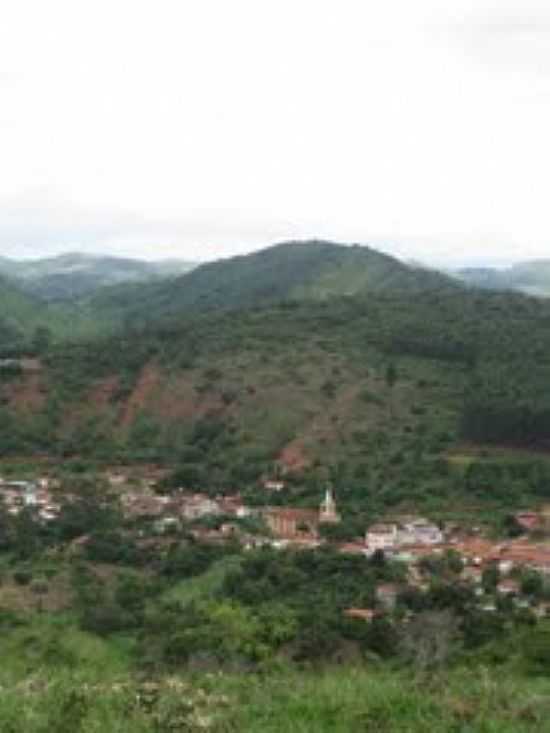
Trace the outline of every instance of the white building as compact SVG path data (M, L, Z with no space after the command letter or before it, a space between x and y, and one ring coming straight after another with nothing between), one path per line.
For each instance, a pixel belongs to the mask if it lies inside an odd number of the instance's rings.
M384 551L394 548L397 544L398 528L395 523L378 523L370 527L367 531L365 539L369 552L374 552L378 550Z

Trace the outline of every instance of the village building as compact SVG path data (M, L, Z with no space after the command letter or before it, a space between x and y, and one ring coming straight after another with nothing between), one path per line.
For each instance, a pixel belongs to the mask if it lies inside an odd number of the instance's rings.
M368 622L373 620L379 613L377 610L368 608L349 608L344 610L343 614L348 618L356 619Z
M507 578L502 580L498 583L497 588L498 592L504 595L518 594L520 590L520 585L515 579Z
M278 479L268 479L263 482L263 488L267 491L279 493L285 489L286 485L285 481Z
M317 535L319 523L319 514L318 510L270 507L262 510L262 515L269 529L276 537L290 539L307 536L316 537Z
M398 548L418 545L423 546L432 546L441 544L444 540L443 532L436 525L421 517L402 517L394 520L375 524L368 529L365 538L366 544L370 553L380 550L385 551L390 551Z
M514 519L517 525L523 530L527 532L533 531L540 528L542 524L542 520L541 515L537 512L529 511L525 511L514 514Z
M129 492L121 497L122 508L125 515L130 518L149 517L153 517L157 518L168 511L172 509L172 503L168 497L154 495L145 493Z
M317 538L319 525L323 523L338 523L341 519L337 511L336 504L331 490L327 489L324 499L321 503L319 510L283 507L268 507L260 512L271 532L278 538L293 540L311 540Z
M197 519L207 516L221 515L223 512L219 502L204 494L196 493L198 494L186 495L178 499L180 514L183 518L191 521Z
M386 551L394 548L397 543L397 525L393 523L378 523L371 526L367 531L365 539L366 544L370 553L378 551Z
M221 513L239 518L245 518L253 515L254 511L244 503L240 495L238 494L231 496L217 496L216 501L219 507Z

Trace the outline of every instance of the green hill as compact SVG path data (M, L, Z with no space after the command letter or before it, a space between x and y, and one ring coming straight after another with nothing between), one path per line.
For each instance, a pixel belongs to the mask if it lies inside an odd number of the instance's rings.
M137 287L132 285L105 290L89 302L90 307L97 312L121 322L144 322L194 312L206 312L211 310L244 308L284 300L322 300L337 296L384 292L416 293L428 289L455 289L459 287L449 278L436 272L408 266L391 257L366 247L341 245L320 241L282 243L253 254L205 264L189 273L168 282L151 283Z
M407 501L436 501L449 508L458 497L471 502L494 500L505 506L528 495L547 496L550 477L545 467L516 466L512 473L473 468L466 462L452 461L459 474L450 471L449 453L460 453L466 445L520 448L544 459L550 450L550 331L550 303L516 294L479 292L451 288L403 294L389 292L318 300L291 301L239 310L189 315L89 341L57 346L48 353L39 381L24 376L3 385L0 440L4 452L22 454L38 450L102 460L158 462L179 467L178 481L184 485L218 490L226 488L254 489L260 477L281 469L297 479L298 498L307 503L318 497L320 483L332 476L342 500L360 509Z

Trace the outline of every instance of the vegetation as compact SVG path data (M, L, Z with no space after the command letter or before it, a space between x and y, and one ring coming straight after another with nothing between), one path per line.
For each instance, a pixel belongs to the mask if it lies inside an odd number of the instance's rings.
M344 541L361 535L368 523L389 510L423 509L439 520L487 522L500 536L520 532L511 515L521 506L550 498L550 396L550 303L510 293L468 291L433 273L412 269L369 250L313 243L276 247L253 256L202 267L180 279L140 287L140 300L128 285L74 306L41 308L7 284L1 284L11 315L0 322L5 352L0 365L0 446L3 475L28 475L34 470L25 457L40 456L63 478L58 519L43 522L31 506L14 515L0 504L0 630L2 634L0 730L15 733L118 731L357 731L546 731L549 717L550 626L534 613L550 595L547 580L537 572L518 569L519 602L499 591L499 567L485 567L480 588L460 575L463 563L453 552L419 563L420 581L413 583L405 565L376 552L371 558L344 554L329 546L307 551L244 549L235 541L208 544L196 538L198 524L182 523L164 533L146 518L125 518L116 496L93 471L112 462L157 463L170 469L159 490L241 491L246 502L314 506L328 481L335 487L343 523L323 531L328 540ZM95 325L94 338L63 339L63 321L72 311ZM259 488L263 478L283 476L285 488L274 496ZM254 520L244 520L239 529L258 539Z

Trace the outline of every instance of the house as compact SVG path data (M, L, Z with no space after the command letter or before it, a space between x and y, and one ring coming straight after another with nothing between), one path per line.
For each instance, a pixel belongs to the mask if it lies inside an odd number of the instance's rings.
M286 484L283 480L278 480L268 479L263 482L263 487L266 491L275 492L280 492L285 489Z
M380 550L385 551L394 548L397 543L398 528L396 523L378 523L370 527L366 533L365 540L367 546L370 554Z
M422 517L412 516L401 516L393 520L398 529L396 543L400 545L433 545L442 543L444 539L443 534L437 525Z
M498 592L504 595L518 594L520 590L520 585L516 580L509 578L501 580L498 584L497 587Z
M217 496L216 500L219 506L221 513L239 518L243 518L251 516L253 513L252 509L245 505L240 495L232 496Z
M188 520L194 520L202 517L220 515L223 513L222 508L217 500L211 498L204 494L196 493L198 494L186 495L179 499L179 504L181 516Z
M378 610L373 609L363 608L348 608L343 611L344 616L348 618L356 619L369 622L379 614Z
M421 517L412 517L406 516L396 518L391 521L376 524L369 528L366 535L366 542L371 553L377 550L389 550L405 546L432 546L440 544L444 541L443 533L436 525Z
M339 545L338 550L341 554L362 555L367 555L368 551L363 542L356 541L358 542L349 542Z
M443 534L437 525L421 518L403 527L403 538L408 535L414 537L412 544L433 545L443 543ZM401 539L401 544L406 544L402 541Z
M169 498L155 495L130 492L121 497L121 502L124 513L127 517L135 518L142 517L158 517L165 513L170 503Z
M525 511L514 514L514 518L518 526L525 531L528 532L538 529L542 526L542 519L538 512Z

